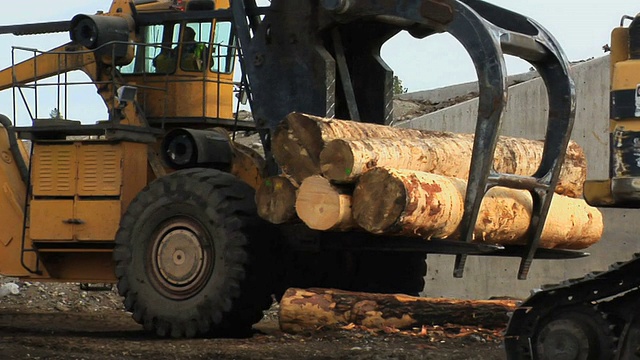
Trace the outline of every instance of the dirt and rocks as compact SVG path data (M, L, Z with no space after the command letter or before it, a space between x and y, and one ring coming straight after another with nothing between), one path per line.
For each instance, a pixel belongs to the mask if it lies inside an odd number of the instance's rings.
M266 359L471 359L504 359L499 331L451 326L417 328L407 331L392 329L375 331L351 325L339 331L293 335L280 332L278 324L278 304L266 311L262 321L254 326L254 334L245 338L216 338L179 340L158 338L143 331L123 308L121 300L115 289L100 291L81 291L79 284L33 283L4 278L0 283L14 282L19 286L19 293L0 297L0 358L5 359Z
M428 99L414 100L410 100L394 99L394 107L393 122L396 123L412 119L464 102L478 97L479 93L474 91L463 95L458 96L442 101L433 101Z

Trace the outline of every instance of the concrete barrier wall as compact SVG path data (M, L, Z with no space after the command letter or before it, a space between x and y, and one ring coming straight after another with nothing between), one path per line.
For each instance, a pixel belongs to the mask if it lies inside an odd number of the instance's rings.
M506 259L491 257L469 257L464 279L456 279L452 276L454 256L428 255L429 268L425 293L430 296L449 296L463 298L487 298L493 296L505 296L526 297L531 289L539 287L543 284L560 282L565 279L579 277L589 272L606 269L611 263L630 259L632 254L640 251L640 241L636 224L640 223L640 210L602 209L605 223L605 232L602 241L587 250L593 255L583 259L562 261L538 260L534 262L528 280L522 281L516 279L519 259ZM572 69L577 91L577 113L572 138L584 148L587 156L589 180L606 178L608 173L609 59L605 57L575 65ZM501 134L512 136L536 139L544 139L548 106L546 90L541 79L535 79L510 87L509 99ZM399 124L400 127L470 133L474 131L478 103L475 99Z
M467 94L478 91L478 86L477 82L467 82L469 83L458 84L450 86L398 95L396 99L403 100L428 100L434 103L445 101L458 97L467 95ZM538 77L538 73L534 71L531 71L526 73L512 75L508 76L507 83L509 87Z

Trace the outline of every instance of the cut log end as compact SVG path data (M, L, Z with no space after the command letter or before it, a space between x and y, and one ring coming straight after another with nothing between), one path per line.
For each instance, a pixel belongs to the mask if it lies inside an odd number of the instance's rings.
M294 220L296 217L295 205L297 188L292 184L290 180L282 176L274 176L264 180L258 189L255 196L256 203L259 216L268 221L274 224L282 224Z
M299 218L308 226L312 229L325 231L330 230L347 230L354 227L351 206L351 195L339 188L332 186L329 181L321 176L312 176L305 179L301 185L298 194L295 207Z
M353 216L357 220L358 224L368 231L374 233L379 234L387 232L394 227L401 216L406 206L406 201L407 197L406 190L402 182L391 175L386 169L381 168L377 168L368 172L361 176L354 192Z
M279 128L274 134L272 142L275 146L273 146L273 154L276 161L280 164L283 171L293 177L296 181L300 182L306 177L320 173L318 162L313 160L308 151L297 138L293 132L285 128Z
M324 150L320 153L320 162L321 170L324 176L332 180L341 182L350 180L353 171L354 161L354 156L351 147L343 140L333 140L326 145Z

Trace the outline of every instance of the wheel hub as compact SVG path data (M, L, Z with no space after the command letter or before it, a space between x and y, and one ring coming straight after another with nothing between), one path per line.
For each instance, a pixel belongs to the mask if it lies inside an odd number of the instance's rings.
M539 347L542 347L543 352L548 359L568 360L576 360L581 359L580 354L589 354L589 341L587 336L583 330L576 324L568 320L558 320L547 325L544 330L544 334L539 341Z
M576 307L563 310L549 316L547 322L542 325L538 334L534 339L534 345L536 354L535 358L543 360L576 360L599 359L608 359L612 357L614 347L610 335L607 331L609 325L602 317L601 313L592 308L586 307Z
M200 273L203 265L203 250L199 243L197 235L189 230L178 229L170 232L163 237L158 248L157 255L158 269L166 281L177 286L188 284Z
M621 338L621 342L622 342L620 358L623 359L640 359L640 317L638 317L627 325L622 337Z
M210 275L213 264L212 248L206 234L199 224L189 219L173 219L166 222L158 228L153 239L152 253L150 254L152 266L152 277L157 288L168 297L179 299L187 298L198 292L206 282Z

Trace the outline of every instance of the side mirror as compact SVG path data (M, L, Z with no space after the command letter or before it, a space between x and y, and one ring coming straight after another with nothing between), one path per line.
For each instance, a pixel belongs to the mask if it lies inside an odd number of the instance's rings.
M137 88L132 86L125 85L118 88L116 92L116 98L119 103L118 109L123 109L130 102L134 101L137 94Z
M245 87L243 86L239 87L239 90L236 96L237 97L239 102L243 105L246 105L248 101L248 95Z

